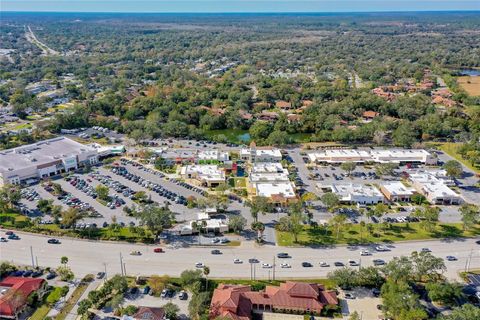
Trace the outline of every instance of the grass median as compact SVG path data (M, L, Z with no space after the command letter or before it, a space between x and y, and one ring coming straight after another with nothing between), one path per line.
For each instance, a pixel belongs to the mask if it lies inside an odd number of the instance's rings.
M67 316L72 310L88 287L91 282L93 281L94 277L93 275L88 275L84 277L84 278L76 288L70 297L66 302L64 306L57 316L56 315L55 320L62 320L66 319Z
M316 228L310 227L305 227L298 236L298 241L294 242L294 235L289 232L276 231L277 244L281 246L316 246L340 244L358 244L381 243L389 243L401 241L406 241L436 239L451 238L472 237L480 235L480 224L471 229L464 231L461 223L439 223L431 230L425 230L420 223L399 223L386 226L382 224L372 224L372 229L369 233L367 229L358 224L345 226L337 233L333 227L320 227Z

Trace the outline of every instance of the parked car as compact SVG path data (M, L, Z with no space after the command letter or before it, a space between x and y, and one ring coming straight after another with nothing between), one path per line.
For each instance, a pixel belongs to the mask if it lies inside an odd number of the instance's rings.
M182 292L181 290L178 296L180 300L186 300L188 299L188 295L186 291L182 290Z
M97 279L103 279L105 276L105 272L98 272L96 276Z

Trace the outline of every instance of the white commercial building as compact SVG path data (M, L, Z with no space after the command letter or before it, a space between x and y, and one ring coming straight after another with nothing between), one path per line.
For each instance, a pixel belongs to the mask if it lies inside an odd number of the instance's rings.
M341 202L347 203L368 204L375 204L384 202L384 196L379 190L372 186L357 184L333 184L329 187L331 192L339 196Z
M0 151L0 184L19 184L56 175L65 172L74 170L86 164L91 165L98 163L98 157L96 149L65 137L59 137L7 150Z
M324 149L326 150L317 151L307 154L311 162L320 163L342 163L347 162L364 163L368 162L381 163L419 163L432 165L437 163L437 158L427 151L422 149L374 149L368 150L346 149Z
M204 212L199 212L197 220L190 221L183 225L176 227L177 232L181 235L189 235L194 234L199 232L201 228L203 233L221 233L228 232L229 229L227 221L223 219L211 218L208 213Z
M386 182L381 184L380 190L389 201L394 202L399 202L397 201L406 202L410 202L412 196L417 192L414 188L406 186L400 181L394 181L392 182Z
M409 178L412 183L414 187L419 193L423 194L430 203L439 205L460 204L463 202L463 198L458 194L451 189L445 182L438 178L434 175L428 172L422 172L420 173L416 173L410 174Z
M260 196L269 198L274 205L282 206L288 204L288 203L297 199L293 185L289 179L288 170L283 168L282 164L278 162L255 162L252 166L248 179L248 189L251 196Z
M229 153L224 151L218 150L202 150L198 152L198 161L215 161L224 162L229 160Z
M180 174L182 178L187 179L192 179L196 180L201 184L210 187L214 187L220 184L225 183L225 172L216 165L187 165L180 168Z
M282 155L280 150L275 148L266 148L258 149L254 146L248 148L242 148L240 151L240 156L241 160L248 161L253 163L258 162L278 162L282 160Z

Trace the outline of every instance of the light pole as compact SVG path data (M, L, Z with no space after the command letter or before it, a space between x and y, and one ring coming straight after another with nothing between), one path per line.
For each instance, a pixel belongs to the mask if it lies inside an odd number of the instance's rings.
M35 268L35 264L33 252L33 248L34 247L30 246L30 252L31 256L32 268Z

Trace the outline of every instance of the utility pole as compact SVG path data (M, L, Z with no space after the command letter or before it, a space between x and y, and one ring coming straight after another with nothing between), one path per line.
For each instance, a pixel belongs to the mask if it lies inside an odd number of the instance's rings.
M38 258L39 257L35 256L36 264L37 269L39 266L38 262Z
M33 248L34 247L30 246L30 251L31 257L32 267L35 268L35 264L33 252Z
M272 280L275 281L275 274L276 262L276 258L274 254L273 259L273 267Z
M125 277L127 274L126 269L126 265L127 264L123 263L124 275Z
M107 278L107 269L105 261L103 264L104 264L104 274L105 272L104 278L104 282L106 282Z
M121 252L120 254L120 263L121 271L121 275L124 276L124 270L123 266L124 266Z

